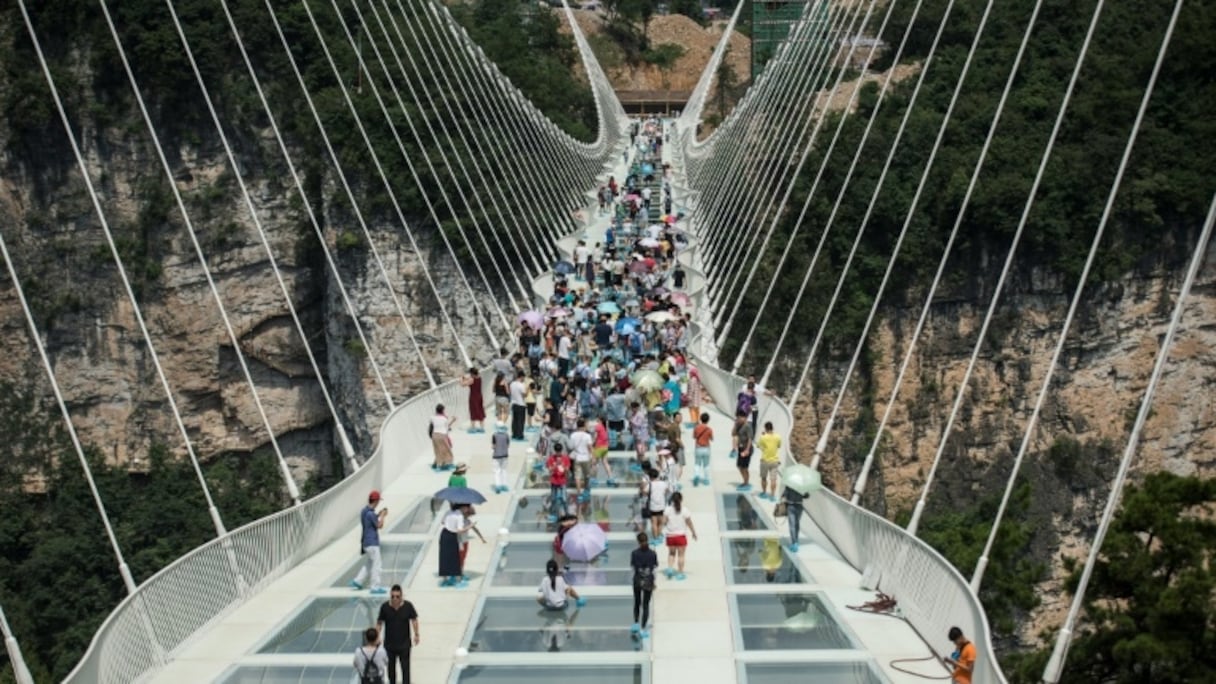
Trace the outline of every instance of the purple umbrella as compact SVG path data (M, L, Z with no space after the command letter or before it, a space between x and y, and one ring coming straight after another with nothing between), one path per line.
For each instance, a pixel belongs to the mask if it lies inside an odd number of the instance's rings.
M519 316L518 321L536 330L543 328L544 324L544 315L540 312L535 310L523 311Z
M599 525L592 523L582 523L574 526L565 534L562 543L562 551L571 561L588 562L604 551L607 547L607 535Z

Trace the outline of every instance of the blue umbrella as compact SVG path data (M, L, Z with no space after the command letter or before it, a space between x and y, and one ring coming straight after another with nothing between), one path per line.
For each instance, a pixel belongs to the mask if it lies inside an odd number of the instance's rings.
M615 314L620 313L620 307L615 302L609 301L599 303L598 309L599 313L608 314Z
M567 261L559 261L554 264L553 269L555 273L563 275L573 274L575 270L575 266L571 263Z
M486 502L486 498L481 493L474 489L466 487L446 487L436 492L432 498L443 500L457 505L466 504L481 504Z
M624 328L629 327L631 331L635 330L640 326L641 322L639 319L631 317L624 317L617 321L615 328L618 333L623 332Z

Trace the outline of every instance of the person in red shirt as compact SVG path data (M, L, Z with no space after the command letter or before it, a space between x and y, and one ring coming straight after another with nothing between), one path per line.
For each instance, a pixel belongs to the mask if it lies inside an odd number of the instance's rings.
M551 491L550 495L549 522L557 522L559 509L562 515L568 514L566 489L572 464L570 459L564 452L563 446L559 441L553 444L553 452L546 462L546 468L549 474Z

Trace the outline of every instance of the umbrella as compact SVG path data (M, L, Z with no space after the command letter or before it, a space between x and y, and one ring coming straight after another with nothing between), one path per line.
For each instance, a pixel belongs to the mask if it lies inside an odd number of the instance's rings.
M658 372L651 370L645 370L636 372L631 379L631 383L640 390L646 391L649 390L656 390L662 386L664 382L662 377Z
M678 219L673 215L665 215L662 219L666 224L670 225L675 223Z
M533 329L540 330L543 326L543 320L544 316L541 312L534 310L529 310L521 313L518 318L518 322L526 324Z
M592 523L583 523L575 525L568 530L562 540L562 551L571 561L588 562L607 549L607 535L599 525Z
M644 247L652 248L660 246L661 242L654 238L647 237L639 240L639 244Z
M616 331L620 334L625 335L630 335L634 333L638 329L634 326L636 325L628 324L616 327Z
M658 286L649 291L649 295L653 297L662 297L670 293L670 290L662 286Z
M791 464L780 471L780 480L788 487L804 495L808 495L812 492L821 488L821 477L819 472L803 464Z
M630 317L623 317L617 321L615 328L617 332L623 332L623 328L629 327L635 330L640 326L641 321L636 318Z
M453 504L480 504L486 501L485 497L479 492L474 489L466 487L446 487L436 492L433 496L433 498L447 501Z
M668 311L656 311L646 315L648 320L660 323L677 320L677 316Z
M545 314L549 318L562 318L572 315L570 310L560 307L554 307Z
M620 307L615 302L607 301L599 304L597 308L599 313L608 314L616 314L621 312Z
M629 272L635 274L646 273L650 271L652 267L643 260L634 260L628 267Z
M674 303L682 307L687 307L691 305L691 299L685 292L675 292L670 295L669 300Z
M554 264L553 269L555 273L565 275L572 274L575 270L575 266L571 263L567 261L559 261Z

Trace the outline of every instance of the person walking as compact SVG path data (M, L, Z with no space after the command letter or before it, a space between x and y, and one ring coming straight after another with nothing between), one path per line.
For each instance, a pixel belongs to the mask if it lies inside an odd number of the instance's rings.
M580 608L586 605L586 600L579 595L575 588L569 585L559 571L559 563L551 558L546 564L546 578L542 580L538 588L537 602L547 610L560 611L566 608L568 599L574 599L576 606Z
M462 548L466 548L468 531L474 527L469 519L472 513L472 506L468 504L453 504L450 511L443 518L439 544L439 565L438 574L443 578L440 587L465 587L469 583L463 574L463 558Z
M491 436L491 442L494 476L494 493L503 493L508 491L507 480L507 467L510 443L505 424L496 426L495 432Z
M804 508L805 495L787 486L782 492L782 500L786 505L786 518L789 526L790 538L789 550L796 553L799 549L800 523Z
M642 532L637 535L638 547L631 552L630 565L633 571L632 583L634 600L633 607L633 621L631 632L635 639L644 639L649 636L646 626L649 620L650 604L655 586L655 572L658 565L657 555L650 545L646 534Z
M663 544L662 528L664 515L667 506L667 498L671 483L661 479L659 469L652 468L649 472L649 478L646 509L651 525L651 544Z
M736 459L736 465L741 477L741 484L736 487L737 491L746 492L751 490L750 479L750 465L753 445L752 444L753 434L748 420L749 416L748 412L741 410L736 413L735 423L732 429L732 453Z
M469 391L468 405L470 424L468 432L472 434L484 433L485 407L482 388L482 381L478 369L470 366L467 373L461 380L462 386L467 387Z
M967 639L960 628L953 626L948 633L948 637L953 643L956 649L950 656L943 659L947 666L952 667L951 684L972 684L972 675L977 657L975 645Z
M606 478L601 482L610 488L618 485L613 477L607 458L609 450L609 434L603 419L594 419L594 434L592 452L594 462L592 469L593 475L602 472ZM593 477L591 481L592 486L597 486L601 483Z
M385 507L377 511L376 507L381 501L380 493L375 489L369 493L367 506L362 509L360 518L361 526L361 551L366 557L366 563L350 583L351 588L362 590L364 586L371 586L371 594L383 594L387 592L381 584L382 566L379 531L383 526L389 510ZM370 580L370 585L364 584Z
M709 471L709 463L712 441L714 436L713 429L709 426L710 414L707 412L699 416L700 422L693 430L694 448L694 472L693 485L697 486L701 484L710 485Z
M432 442L434 458L431 468L436 471L449 470L454 468L452 446L449 432L456 419L446 415L444 405L439 403L436 407L436 412L431 418L431 422L428 429Z
M449 487L468 487L467 476L468 467L466 463L458 463L449 478L447 485Z
M387 652L379 644L379 631L374 627L369 627L364 632L363 645L357 649L354 655L353 665L360 684L384 684L383 674L388 668L388 659Z
M402 587L396 584L391 587L389 600L381 604L377 621L379 639L387 655L388 684L397 684L398 663L400 664L402 684L410 684L410 654L411 646L420 643L420 636L417 611L412 603L403 599Z
M495 377L493 384L493 392L495 399L495 413L497 423L505 425L508 419L510 404L510 395L509 382L505 373L498 372Z
M699 369L691 366L688 370L687 395L687 406L689 414L689 421L686 427L695 428L700 422L701 415L700 406L703 399L703 386L701 382Z
M575 477L575 488L579 491L578 500L582 502L588 500L590 496L590 484L592 451L594 440L591 434L587 431L585 418L581 417L577 419L575 431L570 435L569 439Z
M669 579L673 577L677 580L684 580L685 553L690 533L693 540L697 540L697 534L691 518L691 513L683 505L683 495L677 492L672 495L670 503L664 512L664 526L663 530L668 550L668 561L666 571L666 575Z
M650 439L650 423L649 418L639 402L634 401L631 405L632 414L629 420L635 447L636 461L631 468L639 471L643 470L643 466Z
M778 477L778 471L780 467L780 450L782 442L781 437L773 431L773 425L771 421L767 421L764 425L764 431L757 440L760 451L760 476L762 491L759 498L776 501Z
M550 522L556 522L559 509L563 515L567 513L567 499L566 488L568 483L571 466L570 458L564 453L564 448L561 442L555 440L552 446L552 453L546 461L546 468L549 474L550 484L550 497L549 518Z

